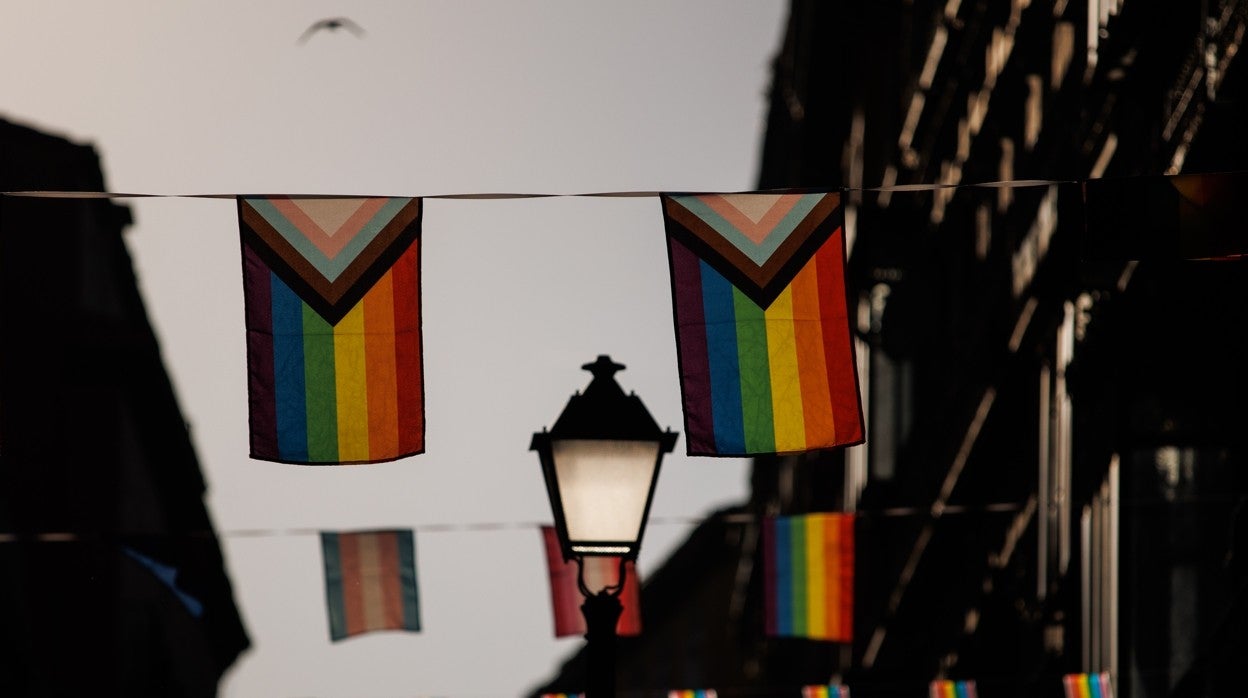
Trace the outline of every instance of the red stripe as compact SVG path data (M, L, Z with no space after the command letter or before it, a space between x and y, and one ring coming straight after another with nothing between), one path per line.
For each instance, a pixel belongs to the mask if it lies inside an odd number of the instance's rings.
M861 414L845 287L844 268L843 229L839 229L824 243L816 254L819 279L820 308L830 396L833 409L837 444L857 444L863 439Z
M577 588L575 563L564 563L556 532L553 527L543 526L542 530L551 592L552 609L555 637L579 635L585 632L583 617L579 609L581 596Z
M392 268L394 291L394 313L398 425L399 434L398 447L401 456L424 452L424 406L418 246L420 238L414 240Z
M852 514L842 514L837 517L840 523L840 567L839 602L841 606L839 636L846 642L851 641L853 636L853 615L855 559L854 518Z

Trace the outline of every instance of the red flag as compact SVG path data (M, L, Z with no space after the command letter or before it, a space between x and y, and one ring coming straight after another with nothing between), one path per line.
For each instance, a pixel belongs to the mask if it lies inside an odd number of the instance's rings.
M556 532L553 527L543 526L541 530L545 547L551 592L555 637L582 635L586 633L585 620L580 607L584 600L577 583L577 563L564 561ZM639 583L634 561L625 562L625 579L620 599L623 609L615 632L620 636L636 636L641 634L641 627ZM606 586L617 584L620 566L618 557L584 557L584 581L591 591L596 591Z

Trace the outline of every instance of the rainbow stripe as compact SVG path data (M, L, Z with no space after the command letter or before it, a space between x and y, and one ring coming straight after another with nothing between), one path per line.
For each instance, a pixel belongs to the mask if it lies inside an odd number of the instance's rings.
M670 690L668 693L668 698L717 698L717 692L713 689L701 689L693 690L685 689L683 690Z
M763 524L765 617L767 634L772 636L799 637L840 642L852 642L854 555L854 518L852 514L819 513L799 516L766 518Z
M246 301L251 453L252 458L295 463L360 463L390 460L424 452L424 422L421 320L419 305L419 238L411 238L396 250L397 258L334 324L330 323L274 269L251 240L243 238L244 289Z
M420 627L413 533L409 529L344 533L321 532L321 538L331 639L337 641L354 635L381 630L402 630L418 632Z
M689 207L709 196L666 198L669 253L688 452L692 455L733 456L801 452L862 442L863 428L845 294L843 233L839 224L839 205L834 216L820 199L837 195L797 195L800 200L816 197L816 203L789 202L787 222L797 212L824 215L790 257L791 275L778 266L765 276L740 275L726 260L752 265L752 258L708 246L709 232L698 227ZM714 232L727 225L720 219ZM786 197L774 197L780 207Z
M929 698L977 698L976 682L972 680L963 681L941 680L933 680L929 686Z
M584 698L584 693L543 693L540 698Z
M850 698L850 692L848 686L837 684L830 685L822 685L802 686L801 693L802 698Z
M1064 675L1063 682L1066 698L1113 698L1112 682L1108 671L1094 674L1081 673Z

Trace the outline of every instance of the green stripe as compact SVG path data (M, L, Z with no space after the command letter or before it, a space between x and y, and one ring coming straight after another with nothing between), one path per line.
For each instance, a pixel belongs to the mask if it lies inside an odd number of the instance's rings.
M792 592L793 636L808 636L808 595L814 591L807 588L806 516L799 516L791 518L790 536L792 575Z
M303 317L308 453L308 460L312 462L333 462L338 460L334 343L333 328L312 309L304 303Z
M746 451L752 453L775 452L774 421L772 407L771 387L766 328L763 309L734 287L733 298L737 332L737 346L740 377L742 412Z

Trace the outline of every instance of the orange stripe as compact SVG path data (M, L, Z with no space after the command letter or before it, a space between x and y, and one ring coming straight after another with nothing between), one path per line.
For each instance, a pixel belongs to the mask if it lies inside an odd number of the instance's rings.
M365 333L365 350L366 362L369 460L398 457L398 409L395 343L393 281L391 272L387 272L364 297Z
M360 593L361 587L360 562L356 536L352 534L340 534L338 538L340 559L342 572L342 586L347 635L354 635L365 631L363 600Z
M807 448L817 448L836 444L836 429L829 391L820 306L817 260L813 256L792 281L792 312L805 427L805 443Z
M821 515L825 550L823 556L825 583L825 588L821 591L827 595L825 602L826 634L827 639L841 640L842 618L841 579L841 532L839 518L836 514Z

